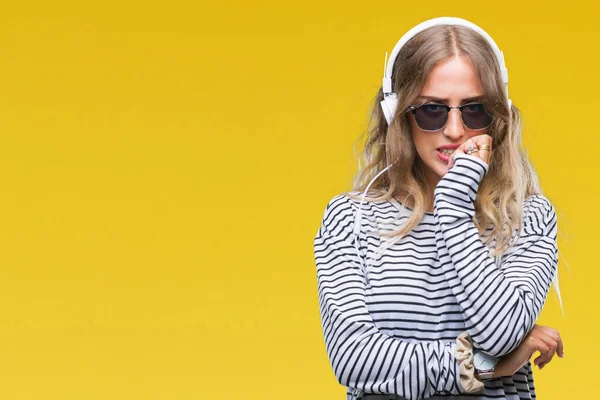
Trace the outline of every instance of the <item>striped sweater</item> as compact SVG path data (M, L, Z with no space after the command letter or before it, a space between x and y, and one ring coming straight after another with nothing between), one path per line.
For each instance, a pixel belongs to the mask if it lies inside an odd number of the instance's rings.
M377 256L375 251L388 239L378 234L398 229L407 219L412 210L393 200L362 203L362 225L357 237L352 233L359 202L342 193L329 200L314 242L319 304L326 351L337 380L347 388L347 400L358 390L365 393L392 394L408 399L440 398L515 399L534 399L535 391L530 361L513 376L494 379L485 383L484 392L466 395L460 383L459 366L454 356L457 336L466 330L477 347L494 356L502 356L517 347L534 325L545 302L558 262L556 213L550 202L542 195L531 195L523 204L523 221L519 237L513 235L515 244L504 252L497 265L482 241L473 222L475 197L481 180L488 171L488 165L475 156L461 154L456 157L455 164L441 179L434 192L434 212L425 214L418 226Z

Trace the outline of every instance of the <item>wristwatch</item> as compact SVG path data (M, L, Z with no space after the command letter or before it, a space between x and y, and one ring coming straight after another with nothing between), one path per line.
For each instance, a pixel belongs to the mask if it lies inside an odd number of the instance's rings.
M498 359L482 351L478 350L474 350L473 359L473 363L475 370L475 374L478 380L483 382L488 381L492 379L495 367L497 363Z

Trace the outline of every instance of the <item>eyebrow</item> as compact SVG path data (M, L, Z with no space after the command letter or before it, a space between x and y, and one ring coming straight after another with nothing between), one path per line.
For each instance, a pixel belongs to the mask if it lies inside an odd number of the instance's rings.
M430 101L443 103L447 103L449 99L444 99L431 96L421 96L416 100L428 102ZM471 97L463 99L460 104L463 104L475 101L482 101L484 98L483 94L479 96Z

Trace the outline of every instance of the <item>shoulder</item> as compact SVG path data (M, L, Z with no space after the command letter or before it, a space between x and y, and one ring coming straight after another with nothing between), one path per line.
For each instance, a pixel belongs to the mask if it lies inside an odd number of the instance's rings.
M315 239L318 240L325 237L333 237L347 238L353 233L357 202L350 197L347 192L338 194L328 200L323 213L322 220Z
M332 228L337 225L342 221L348 221L353 219L360 201L356 200L349 196L349 193L354 194L357 192L345 192L343 193L337 194L328 200L323 215L323 225L327 228Z

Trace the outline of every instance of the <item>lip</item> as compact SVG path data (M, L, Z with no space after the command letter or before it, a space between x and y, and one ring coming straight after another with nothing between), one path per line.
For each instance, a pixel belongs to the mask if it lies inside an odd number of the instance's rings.
M441 149L450 149L454 150L458 148L460 145L458 144L454 144L456 145L444 145L437 148L438 150Z
M449 156L443 155L439 150L437 151L436 152L436 153L439 159L445 162L448 162L449 158Z
M440 149L448 149L453 150L457 149L460 145L458 144L454 144L456 145L445 145L441 146L436 149L436 153L439 159L446 163L448 162L449 158L449 156L447 156L442 153L441 153Z

